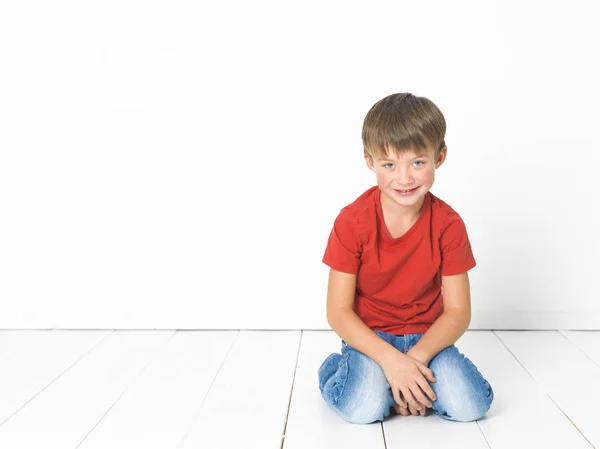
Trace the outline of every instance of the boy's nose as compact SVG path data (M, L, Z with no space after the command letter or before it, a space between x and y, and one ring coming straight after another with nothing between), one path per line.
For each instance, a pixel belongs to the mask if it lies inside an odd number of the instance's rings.
M399 173L399 174L396 180L398 186L410 186L414 184L414 180L410 174L411 173Z

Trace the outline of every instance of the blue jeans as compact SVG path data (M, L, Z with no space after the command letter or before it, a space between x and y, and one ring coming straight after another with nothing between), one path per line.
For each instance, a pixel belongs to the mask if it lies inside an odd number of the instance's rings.
M319 386L322 396L329 405L348 422L365 424L384 420L391 412L391 407L396 404L389 384L380 365L342 340L342 354L334 353L328 356L319 369ZM486 381L472 362L453 345L438 353L430 362L429 366L437 382L427 381L437 396L432 408L435 413L444 419L464 422L478 420L488 411L493 400L494 394L490 384ZM424 333L410 334L399 336L379 331L374 332L404 354L417 343Z

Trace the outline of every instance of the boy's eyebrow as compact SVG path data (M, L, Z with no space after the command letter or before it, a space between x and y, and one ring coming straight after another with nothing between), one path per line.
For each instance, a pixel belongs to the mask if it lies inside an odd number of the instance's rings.
M411 159L412 160L420 158L425 158L428 156L425 154L420 155L416 156ZM379 159L380 162L395 162L395 160L389 159Z

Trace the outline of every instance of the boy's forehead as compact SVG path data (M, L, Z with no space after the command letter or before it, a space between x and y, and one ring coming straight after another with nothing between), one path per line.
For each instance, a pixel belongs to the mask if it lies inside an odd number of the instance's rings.
M396 161L405 160L409 160L414 158L425 157L429 156L429 150L416 150L418 151L410 150L405 150L407 151L397 153L394 151L389 151L382 157L376 157L376 160L381 161L385 160Z

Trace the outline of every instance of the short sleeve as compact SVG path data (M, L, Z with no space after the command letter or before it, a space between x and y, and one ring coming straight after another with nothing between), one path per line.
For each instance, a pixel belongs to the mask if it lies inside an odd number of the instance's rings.
M362 251L362 247L359 236L357 221L351 210L344 208L340 212L335 220L333 228L329 236L325 252L322 261L327 265L336 270L352 274L358 273Z
M461 217L455 212L450 212L446 218L440 237L441 259L441 272L442 276L450 276L463 273L471 269L477 265L473 255L465 224Z

